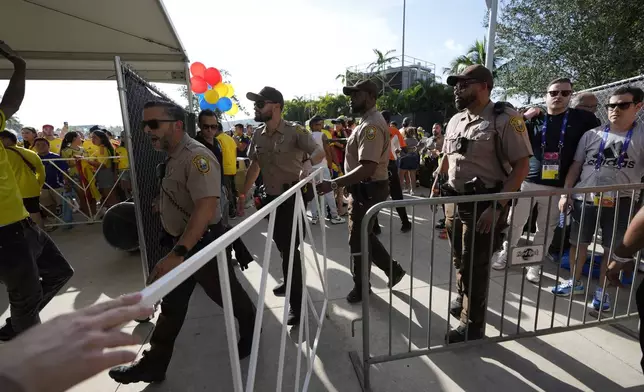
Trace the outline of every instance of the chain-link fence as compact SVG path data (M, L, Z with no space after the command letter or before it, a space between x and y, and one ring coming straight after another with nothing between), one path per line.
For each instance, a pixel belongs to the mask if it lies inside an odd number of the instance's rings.
M639 76L611 83L581 91L578 93L588 92L592 93L597 97L599 105L596 115L603 124L607 124L609 120L608 119L607 111L604 105L608 103L610 97L613 91L621 87L628 86L636 87L644 89L644 75ZM644 121L644 110L638 114L638 121Z
M141 128L144 104L149 101L159 101L174 102L164 94L139 75L132 67L122 62L117 58L115 62L117 70L117 79L124 120L124 133L129 140L127 144L129 151L133 197L136 209L140 249L144 265L148 271L144 268L145 276L154 266L158 260L170 251L161 245L161 233L162 227L159 215L153 212L153 203L157 200L160 190L156 170L157 166L165 160L165 153L154 150L150 141ZM195 136L196 126L193 113L186 113L186 126L188 134Z

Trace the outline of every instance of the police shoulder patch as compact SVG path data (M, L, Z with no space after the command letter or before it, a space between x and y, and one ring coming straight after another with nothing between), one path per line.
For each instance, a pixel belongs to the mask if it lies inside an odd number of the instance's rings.
M364 130L365 134L365 138L370 141L375 139L376 135L376 131L375 127L368 127Z
M297 132L303 134L308 134L311 132L304 127L304 126L299 125L295 125L296 129Z
M522 117L513 116L510 120L510 123L514 130L518 133L523 133L527 131L527 129L524 121Z
M198 171L202 174L206 174L210 171L211 167L210 168L210 163L206 157L202 155L197 155L193 158L192 163Z

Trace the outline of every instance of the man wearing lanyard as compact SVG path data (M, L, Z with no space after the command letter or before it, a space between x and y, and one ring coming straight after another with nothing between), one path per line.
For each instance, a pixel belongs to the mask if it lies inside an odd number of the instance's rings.
M532 118L527 124L530 140L534 154L530 159L530 167L528 175L522 184L521 191L553 190L564 186L564 180L573 161L576 147L584 133L600 124L599 120L591 113L577 109L568 108L572 95L572 82L566 78L560 78L551 82L548 87L546 97L547 114ZM537 232L532 240L533 245L544 245L542 255L547 252L553 237L554 230L559 223L559 211L556 198L549 203L549 196L533 199L538 211L536 219ZM528 221L532 211L529 198L518 199L513 211L514 219L508 216L508 224L512 223L511 238L504 242L501 251L494 255L492 267L498 270L506 269L508 252L516 246L522 234L524 226ZM526 279L534 283L539 283L541 272L540 266L528 267Z
M572 165L565 180L565 187L581 188L639 183L644 175L644 124L636 122L637 114L643 105L644 91L634 87L622 87L613 92L606 107L608 111L609 124L598 127L586 133L579 142ZM614 192L605 192L601 194L585 194L563 195L559 203L560 211L567 212L572 205L572 216L573 220L570 239L571 245L570 254L572 260L577 253L576 266L570 266L574 273L573 279L553 287L553 293L562 296L585 293L584 286L581 280L582 271L587 259L588 245L592 243L597 220L601 229L603 254L599 284L593 297L593 307L597 310L607 311L611 308L609 295L602 291L604 284L612 240L615 245L620 244L629 223L632 191L623 191L618 194ZM580 227L583 206L583 227Z

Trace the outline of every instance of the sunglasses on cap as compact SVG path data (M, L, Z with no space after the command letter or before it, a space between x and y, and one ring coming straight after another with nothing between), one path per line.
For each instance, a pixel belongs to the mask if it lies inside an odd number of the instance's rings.
M551 90L553 91L548 91L548 93L551 97L555 97L559 95L560 95L563 97L567 97L571 95L572 94L572 90Z
M255 107L259 109L263 109L266 105L267 104L272 104L276 102L266 101L256 101L254 104Z
M175 122L180 120L166 119L153 119L151 120L145 120L141 121L141 129L145 129L147 127L153 130L159 129L162 123L167 122L165 123L170 123Z
M611 103L606 104L605 107L606 109L610 110L614 110L617 108L619 108L621 110L625 110L629 108L634 102L630 101L632 102Z

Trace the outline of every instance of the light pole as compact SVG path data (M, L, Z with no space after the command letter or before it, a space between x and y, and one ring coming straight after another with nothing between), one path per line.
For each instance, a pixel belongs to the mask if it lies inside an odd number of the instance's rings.
M406 0L403 0L403 10L402 33L402 54L401 71L402 69L401 82L402 86L401 90L405 90L405 37L406 23L405 25L406 19Z
M498 0L486 0L487 5L490 12L489 19L486 53L485 65L490 71L494 71L494 60L495 40L497 20Z

